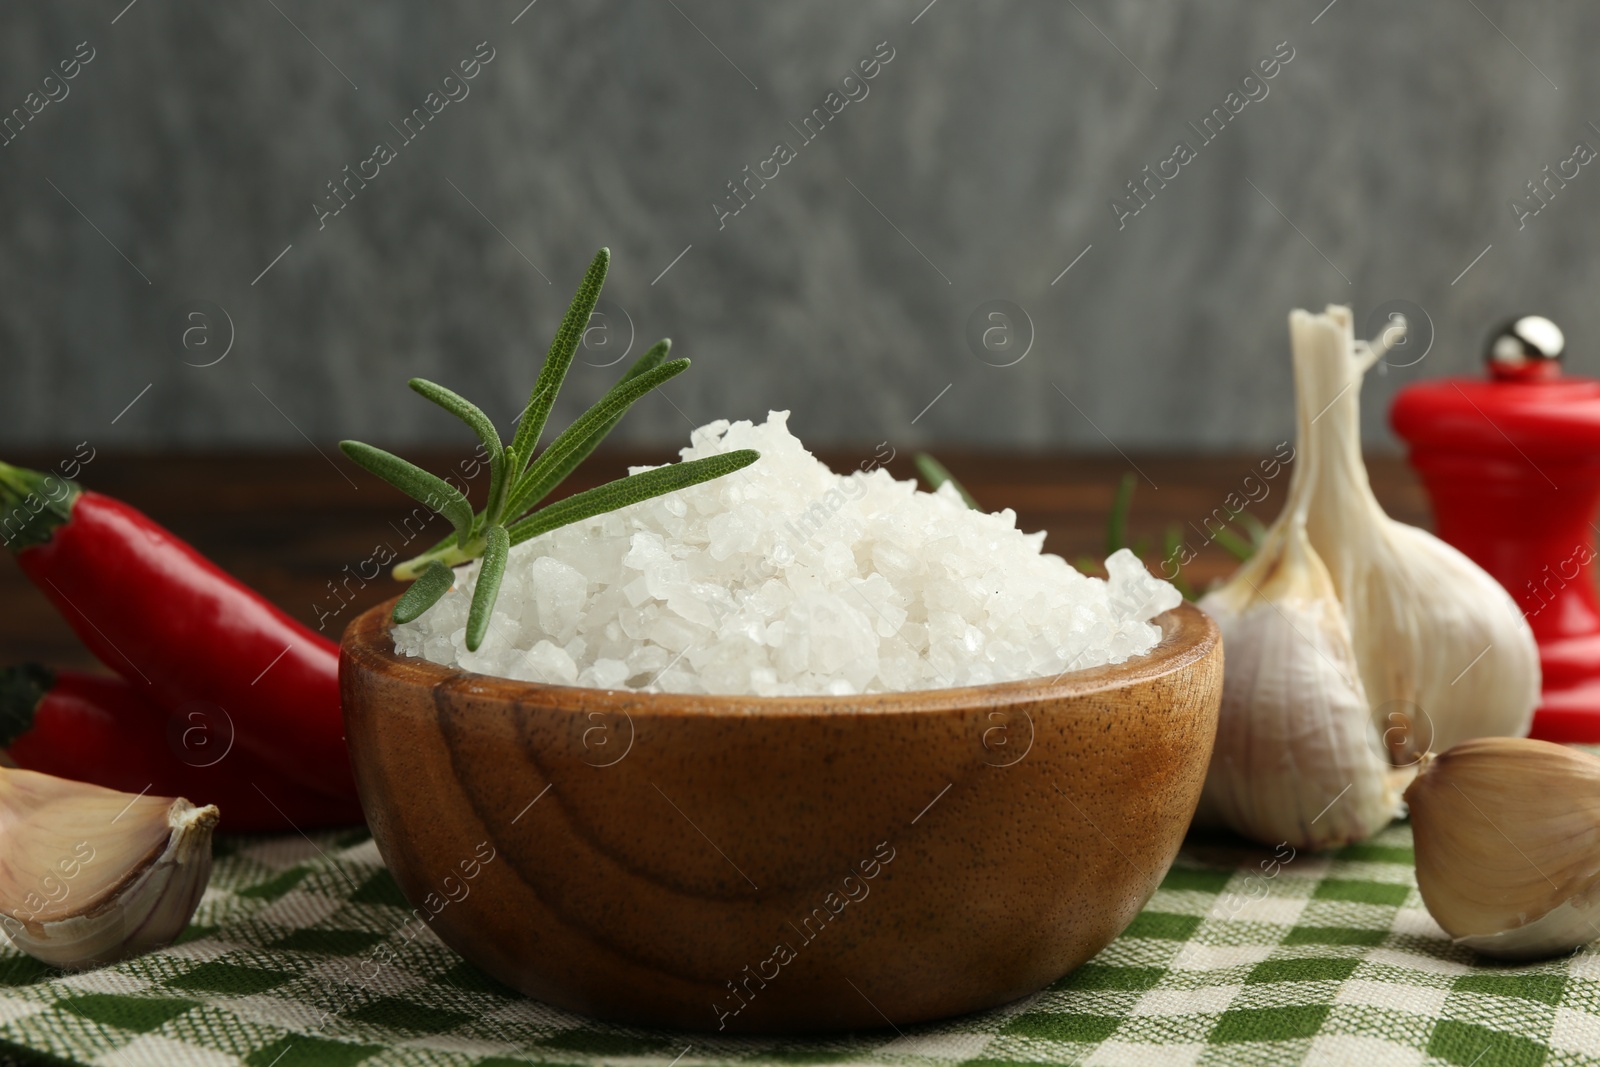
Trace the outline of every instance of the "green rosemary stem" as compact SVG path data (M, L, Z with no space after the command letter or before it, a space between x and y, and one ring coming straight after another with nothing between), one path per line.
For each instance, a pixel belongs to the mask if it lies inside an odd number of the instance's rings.
M481 536L471 539L465 547L452 541L447 545L429 550L395 565L391 572L393 578L402 581L412 581L421 576L431 563L437 561L451 568L469 562L482 554L486 546L486 539Z

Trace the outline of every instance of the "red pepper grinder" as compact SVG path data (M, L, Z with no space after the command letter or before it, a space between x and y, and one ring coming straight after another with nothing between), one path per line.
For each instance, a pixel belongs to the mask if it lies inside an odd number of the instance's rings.
M1517 600L1538 641L1543 675L1542 700L1531 729L1532 737L1559 742L1600 743L1600 602L1596 593L1592 520L1600 497L1600 381L1562 375L1563 333L1552 321L1534 315L1508 321L1490 337L1486 354L1487 379L1450 378L1413 384L1399 391L1390 410L1391 426L1409 444L1409 457L1432 500L1438 534L1494 576Z

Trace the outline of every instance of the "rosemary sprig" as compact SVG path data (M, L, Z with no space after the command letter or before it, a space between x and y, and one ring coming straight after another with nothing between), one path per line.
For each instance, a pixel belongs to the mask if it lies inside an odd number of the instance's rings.
M455 532L430 549L393 567L395 579L414 582L393 608L393 620L403 623L416 619L438 601L453 585L452 567L483 558L466 628L466 648L476 651L486 635L511 547L550 530L731 473L760 458L750 449L669 465L618 479L541 508L535 508L588 456L636 401L689 366L688 359L665 361L671 342L663 340L650 347L603 397L536 456L538 442L598 299L609 265L609 250L602 248L595 256L551 344L510 446L504 444L486 412L442 385L418 378L410 380L411 389L461 419L481 440L490 461L490 483L485 507L476 513L464 495L442 479L397 456L359 441L342 441L340 447L351 460L450 520Z

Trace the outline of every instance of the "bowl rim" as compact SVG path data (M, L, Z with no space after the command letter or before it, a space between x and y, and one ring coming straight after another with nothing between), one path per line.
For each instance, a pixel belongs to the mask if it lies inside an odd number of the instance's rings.
M341 674L348 665L420 686L466 692L476 697L545 706L553 704L589 710L608 704L631 715L764 716L819 716L842 713L892 714L971 709L975 707L1043 702L1061 702L1150 682L1187 669L1213 653L1222 643L1216 620L1196 605L1187 601L1151 620L1161 626L1164 636L1150 652L1123 662L1064 673L1053 679L1041 677L982 685L846 695L772 696L639 691L532 682L472 672L395 652L389 616L397 597L371 608L352 620L340 640Z

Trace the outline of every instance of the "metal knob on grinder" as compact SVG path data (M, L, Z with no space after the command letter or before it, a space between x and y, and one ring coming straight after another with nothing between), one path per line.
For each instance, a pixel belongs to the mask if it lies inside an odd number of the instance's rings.
M1600 743L1600 597L1596 596L1593 516L1600 501L1600 380L1563 375L1564 335L1551 319L1529 315L1508 320L1491 334L1484 353L1489 373L1486 378L1448 378L1411 384L1398 392L1390 411L1391 426L1409 445L1409 458L1432 500L1438 536L1474 560L1507 588L1528 620L1539 644L1544 692L1530 735L1550 741Z
M1541 316L1523 316L1507 321L1491 334L1486 349L1485 358L1492 376L1499 380L1542 380L1560 376L1559 362L1565 350L1565 335L1554 322Z

